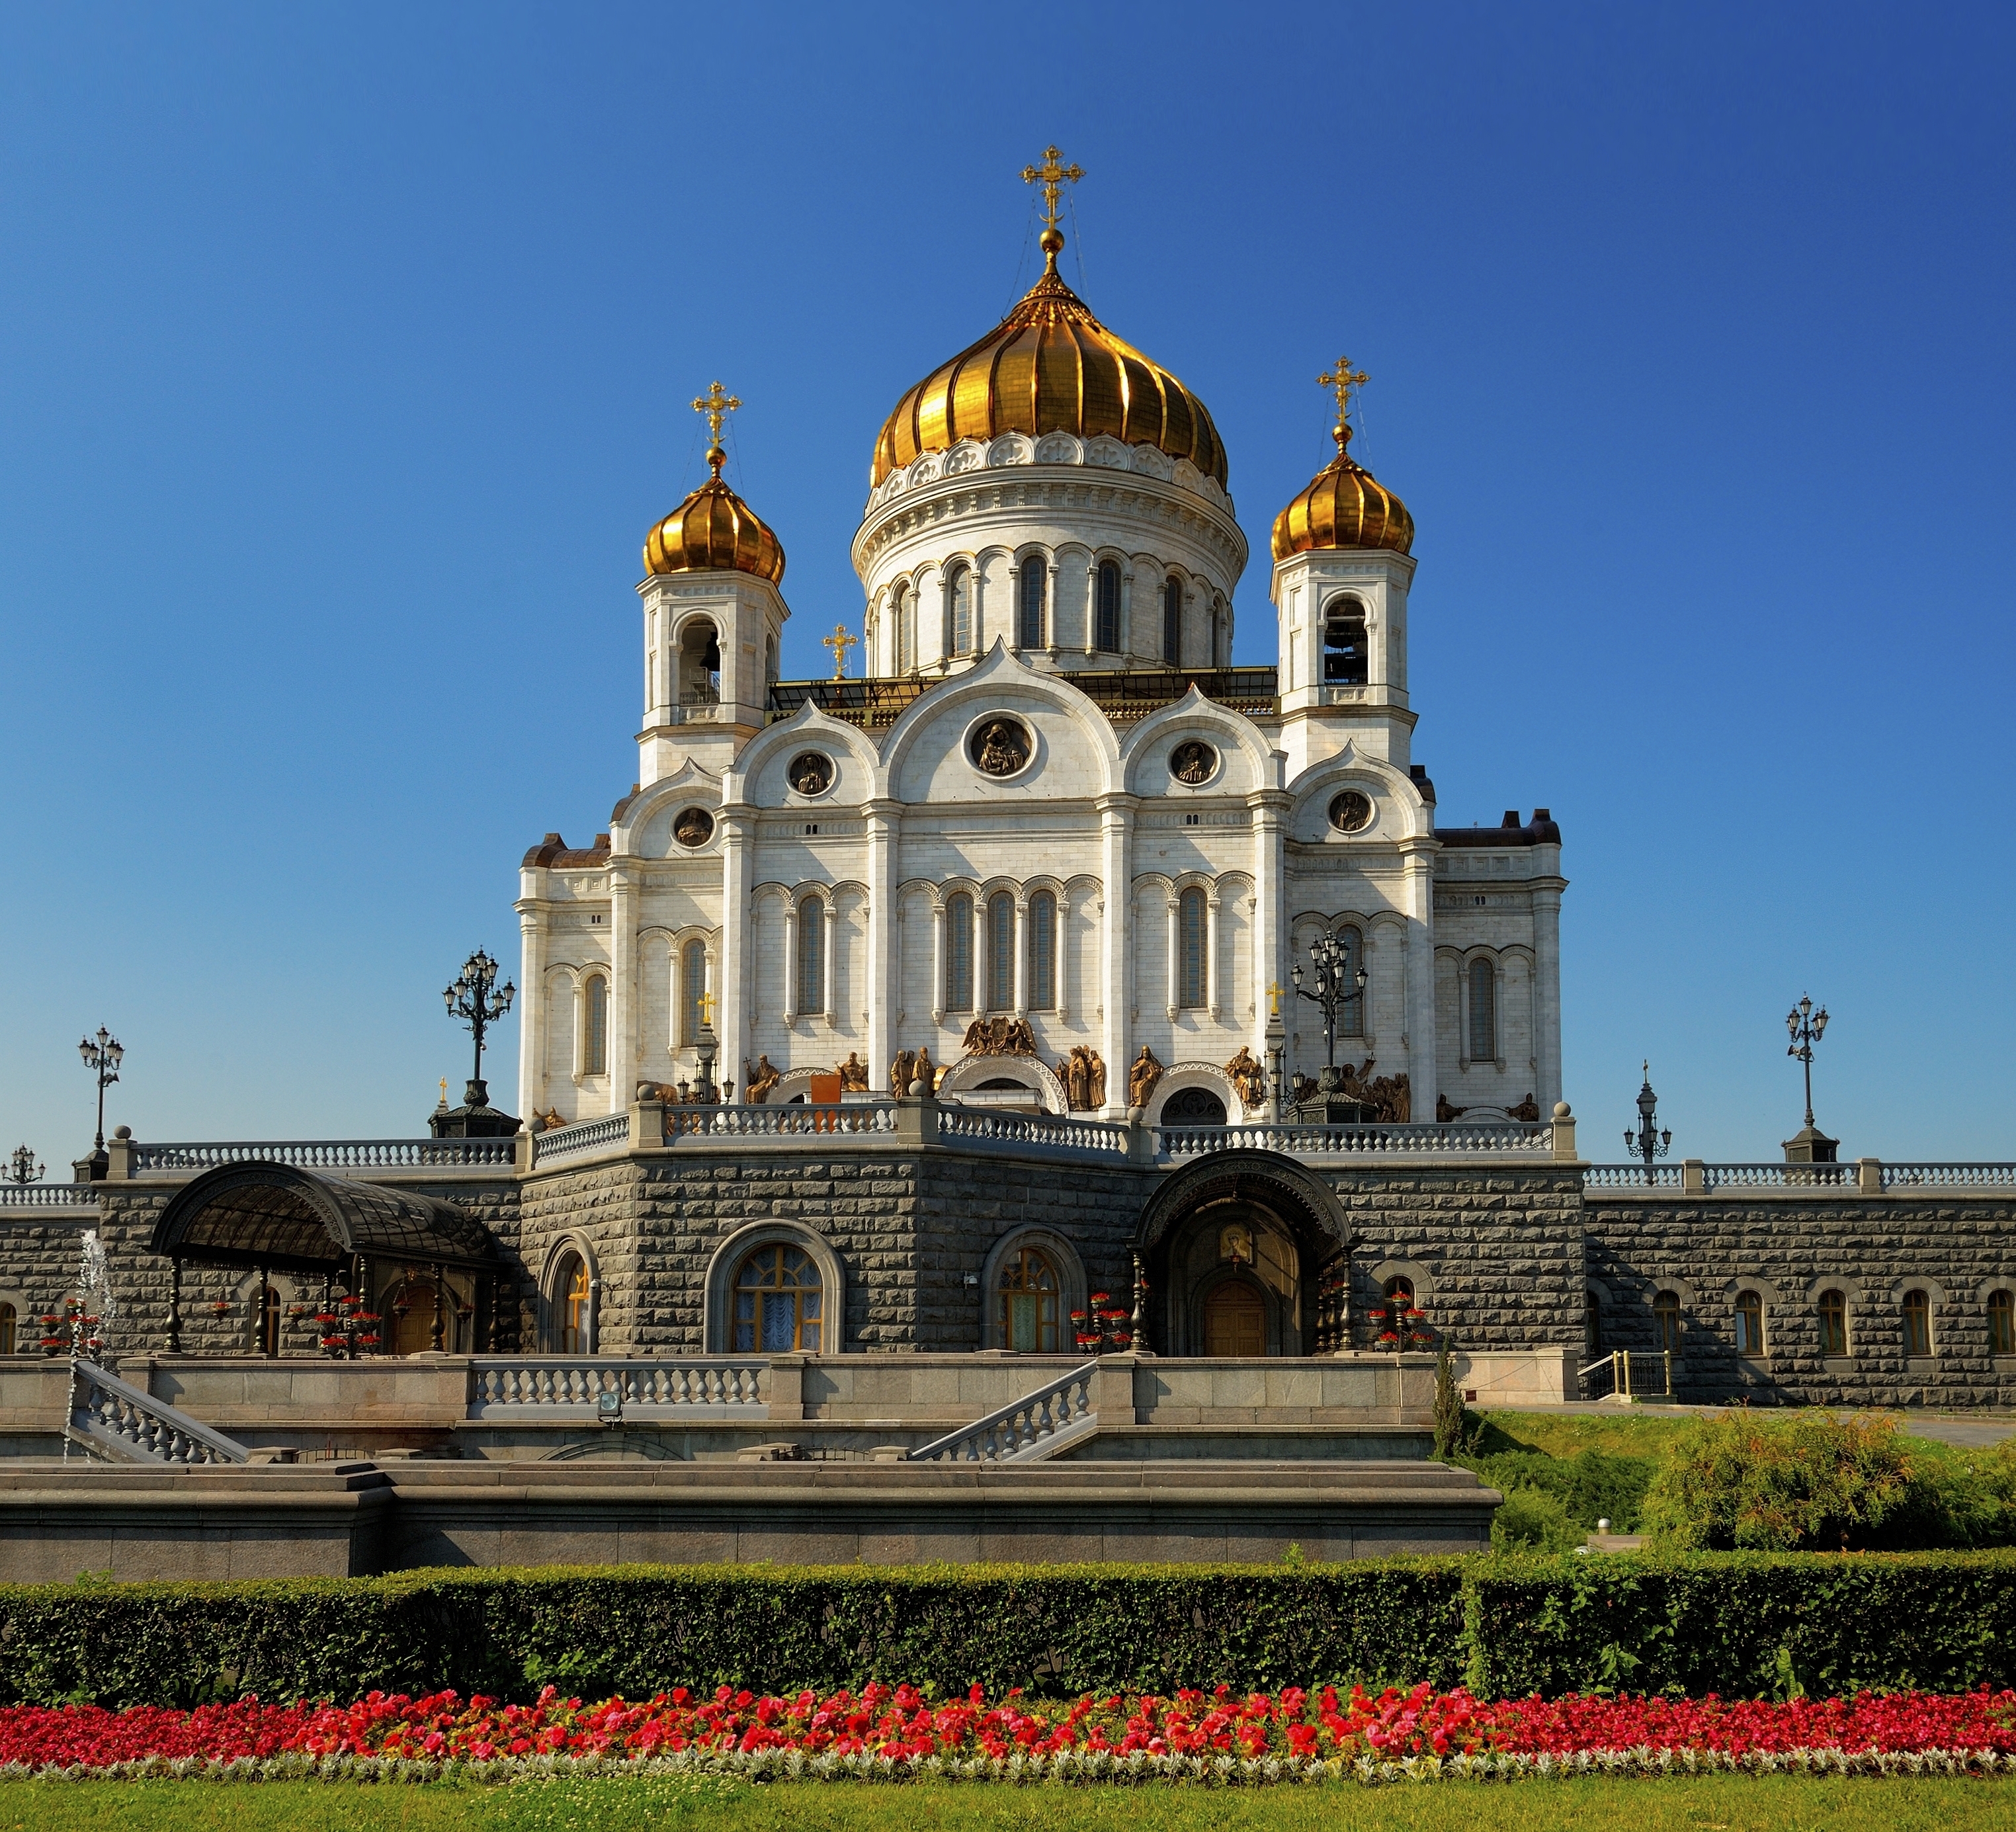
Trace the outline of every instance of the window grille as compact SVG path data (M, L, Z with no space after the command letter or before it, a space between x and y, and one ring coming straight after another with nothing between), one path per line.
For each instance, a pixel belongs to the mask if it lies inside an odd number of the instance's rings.
M1184 1009L1200 1009L1206 1006L1208 989L1207 960L1208 926L1205 894L1194 887L1183 893L1179 909L1179 1005Z
M1049 892L1039 892L1029 901L1028 911L1028 1002L1031 1009L1051 1010L1056 1006L1056 901Z
M599 976L590 976L585 986L584 1073L592 1075L607 1073L608 991L607 981Z
M1041 553L1031 553L1024 557L1019 567L1018 647L1033 648L1044 646L1046 586L1046 565Z
M1120 568L1115 562L1106 561L1098 567L1096 586L1096 646L1102 651L1118 653L1120 647L1119 632L1121 585Z
M999 1334L998 1346L1018 1352L1053 1353L1058 1348L1059 1277L1048 1255L1033 1247L1025 1247L1004 1261L999 1290L996 1323Z
M1172 577L1165 583L1163 613L1163 655L1172 668L1182 667L1182 617L1183 604L1183 588L1181 580Z
M974 1008L974 906L971 897L960 892L950 898L946 911L945 1008L951 1012L970 1012Z
M704 943L695 939L686 944L681 954L681 1044L696 1044L702 1026L703 1000L707 989L707 962Z
M953 567L947 585L949 608L949 646L952 654L963 657L973 652L975 646L973 614L973 578L971 569L963 563Z
M1470 1023L1469 1060L1479 1062L1495 1060L1498 1054L1496 1026L1494 967L1489 960L1480 958L1471 962L1469 970L1469 998Z
M897 672L905 675L913 671L916 665L916 592L913 588L900 591L897 613Z
M823 1287L816 1265L806 1253L786 1244L758 1247L743 1262L735 1287L735 1353L819 1352L821 1348Z
M824 978L824 926L826 914L823 904L816 898L806 898L799 906L797 1010L805 1013L823 1013L826 1009Z
M1819 1318L1822 1355L1827 1357L1845 1357L1849 1352L1848 1306L1845 1294L1838 1290L1829 1290L1823 1294L1819 1302Z
M997 1011L1010 1010L1013 1006L1013 899L1004 891L991 898L988 907L988 1010Z

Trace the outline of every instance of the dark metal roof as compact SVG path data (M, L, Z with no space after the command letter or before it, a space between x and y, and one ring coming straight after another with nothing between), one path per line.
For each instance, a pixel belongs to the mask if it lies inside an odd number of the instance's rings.
M481 1221L445 1200L383 1186L329 1177L295 1166L254 1160L225 1165L193 1179L167 1203L156 1226L151 1244L155 1253L199 1265L254 1267L314 1272L339 1271L355 1254L484 1269L495 1264L494 1243Z
M1435 836L1445 848L1527 848L1545 844L1561 845L1561 832L1546 808L1536 808L1530 822L1521 824L1517 810L1507 810L1499 827L1435 828Z

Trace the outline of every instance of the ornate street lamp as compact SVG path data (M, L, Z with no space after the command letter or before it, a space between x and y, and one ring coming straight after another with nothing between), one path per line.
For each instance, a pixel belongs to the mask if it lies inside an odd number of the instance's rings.
M1645 1166L1647 1185L1654 1182L1653 1168L1655 1159L1667 1154L1672 1136L1670 1129L1661 1131L1656 1127L1656 1096L1649 1082L1649 1060L1643 1064L1644 1078L1636 1103L1640 1118L1636 1132L1627 1128L1624 1134L1626 1151L1640 1157Z
M1800 1133L1784 1145L1787 1162L1829 1163L1836 1162L1838 1142L1820 1132L1815 1125L1812 1100L1811 1073L1814 1045L1822 1038L1830 1017L1824 1007L1816 1009L1809 997L1803 995L1787 1017L1789 1038L1787 1054L1802 1063L1805 1089L1805 1125Z
M1311 945L1313 986L1304 985L1304 970L1300 962L1291 962L1290 974L1295 995L1316 1004L1323 1014L1326 1046L1326 1065L1318 1078L1318 1103L1324 1106L1323 1119L1348 1123L1371 1117L1361 1103L1340 1103L1336 1096L1343 1081L1335 1065L1334 1047L1337 1016L1350 1004L1362 999L1369 977L1362 965L1355 966L1345 934L1340 930L1323 934ZM1329 1111L1331 1107L1346 1105L1353 1110L1348 1113Z
M445 1113L437 1110L429 1121L435 1137L509 1136L517 1130L517 1119L491 1109L481 1067L486 1031L509 1011L516 988L508 980L500 988L495 983L499 964L480 948L468 958L458 978L444 990L444 1000L448 1015L469 1027L473 1038L473 1064L463 1107Z
M109 1168L103 1126L106 1086L119 1082L118 1067L123 1058L123 1046L101 1025L94 1039L88 1035L78 1045L83 1064L95 1073L97 1089L97 1120L93 1153L88 1162L91 1181L103 1180Z
M9 1164L8 1180L16 1185L24 1185L39 1180L45 1173L45 1165L38 1162L32 1150L23 1143L13 1150Z

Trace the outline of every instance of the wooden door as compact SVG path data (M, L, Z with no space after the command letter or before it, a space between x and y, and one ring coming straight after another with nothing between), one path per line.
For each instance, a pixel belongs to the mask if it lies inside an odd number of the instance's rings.
M1207 1297L1204 1308L1204 1352L1207 1356L1250 1358L1265 1355L1265 1304L1260 1290L1242 1280L1229 1280L1219 1285Z

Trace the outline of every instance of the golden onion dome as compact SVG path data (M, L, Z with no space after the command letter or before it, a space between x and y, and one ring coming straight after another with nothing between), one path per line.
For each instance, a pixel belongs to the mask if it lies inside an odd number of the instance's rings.
M1341 416L1334 433L1338 448L1337 458L1281 510L1273 523L1271 542L1273 557L1277 562L1299 552L1331 549L1384 549L1409 553L1415 531L1413 517L1400 500L1348 456L1348 446L1352 434Z
M684 571L743 570L777 585L785 573L785 554L775 534L722 479L724 449L716 442L707 452L711 477L650 531L643 552L647 572L661 575Z
M1223 488L1229 475L1224 446L1207 408L1178 379L1105 328L1057 275L1055 257L1064 239L1052 225L1042 239L1047 261L1043 275L992 332L905 392L888 418L877 440L871 471L871 489L924 452L946 451L965 439L985 441L1008 431L1036 437L1058 430L1088 438L1107 434L1131 445L1151 445L1172 458L1186 459Z

